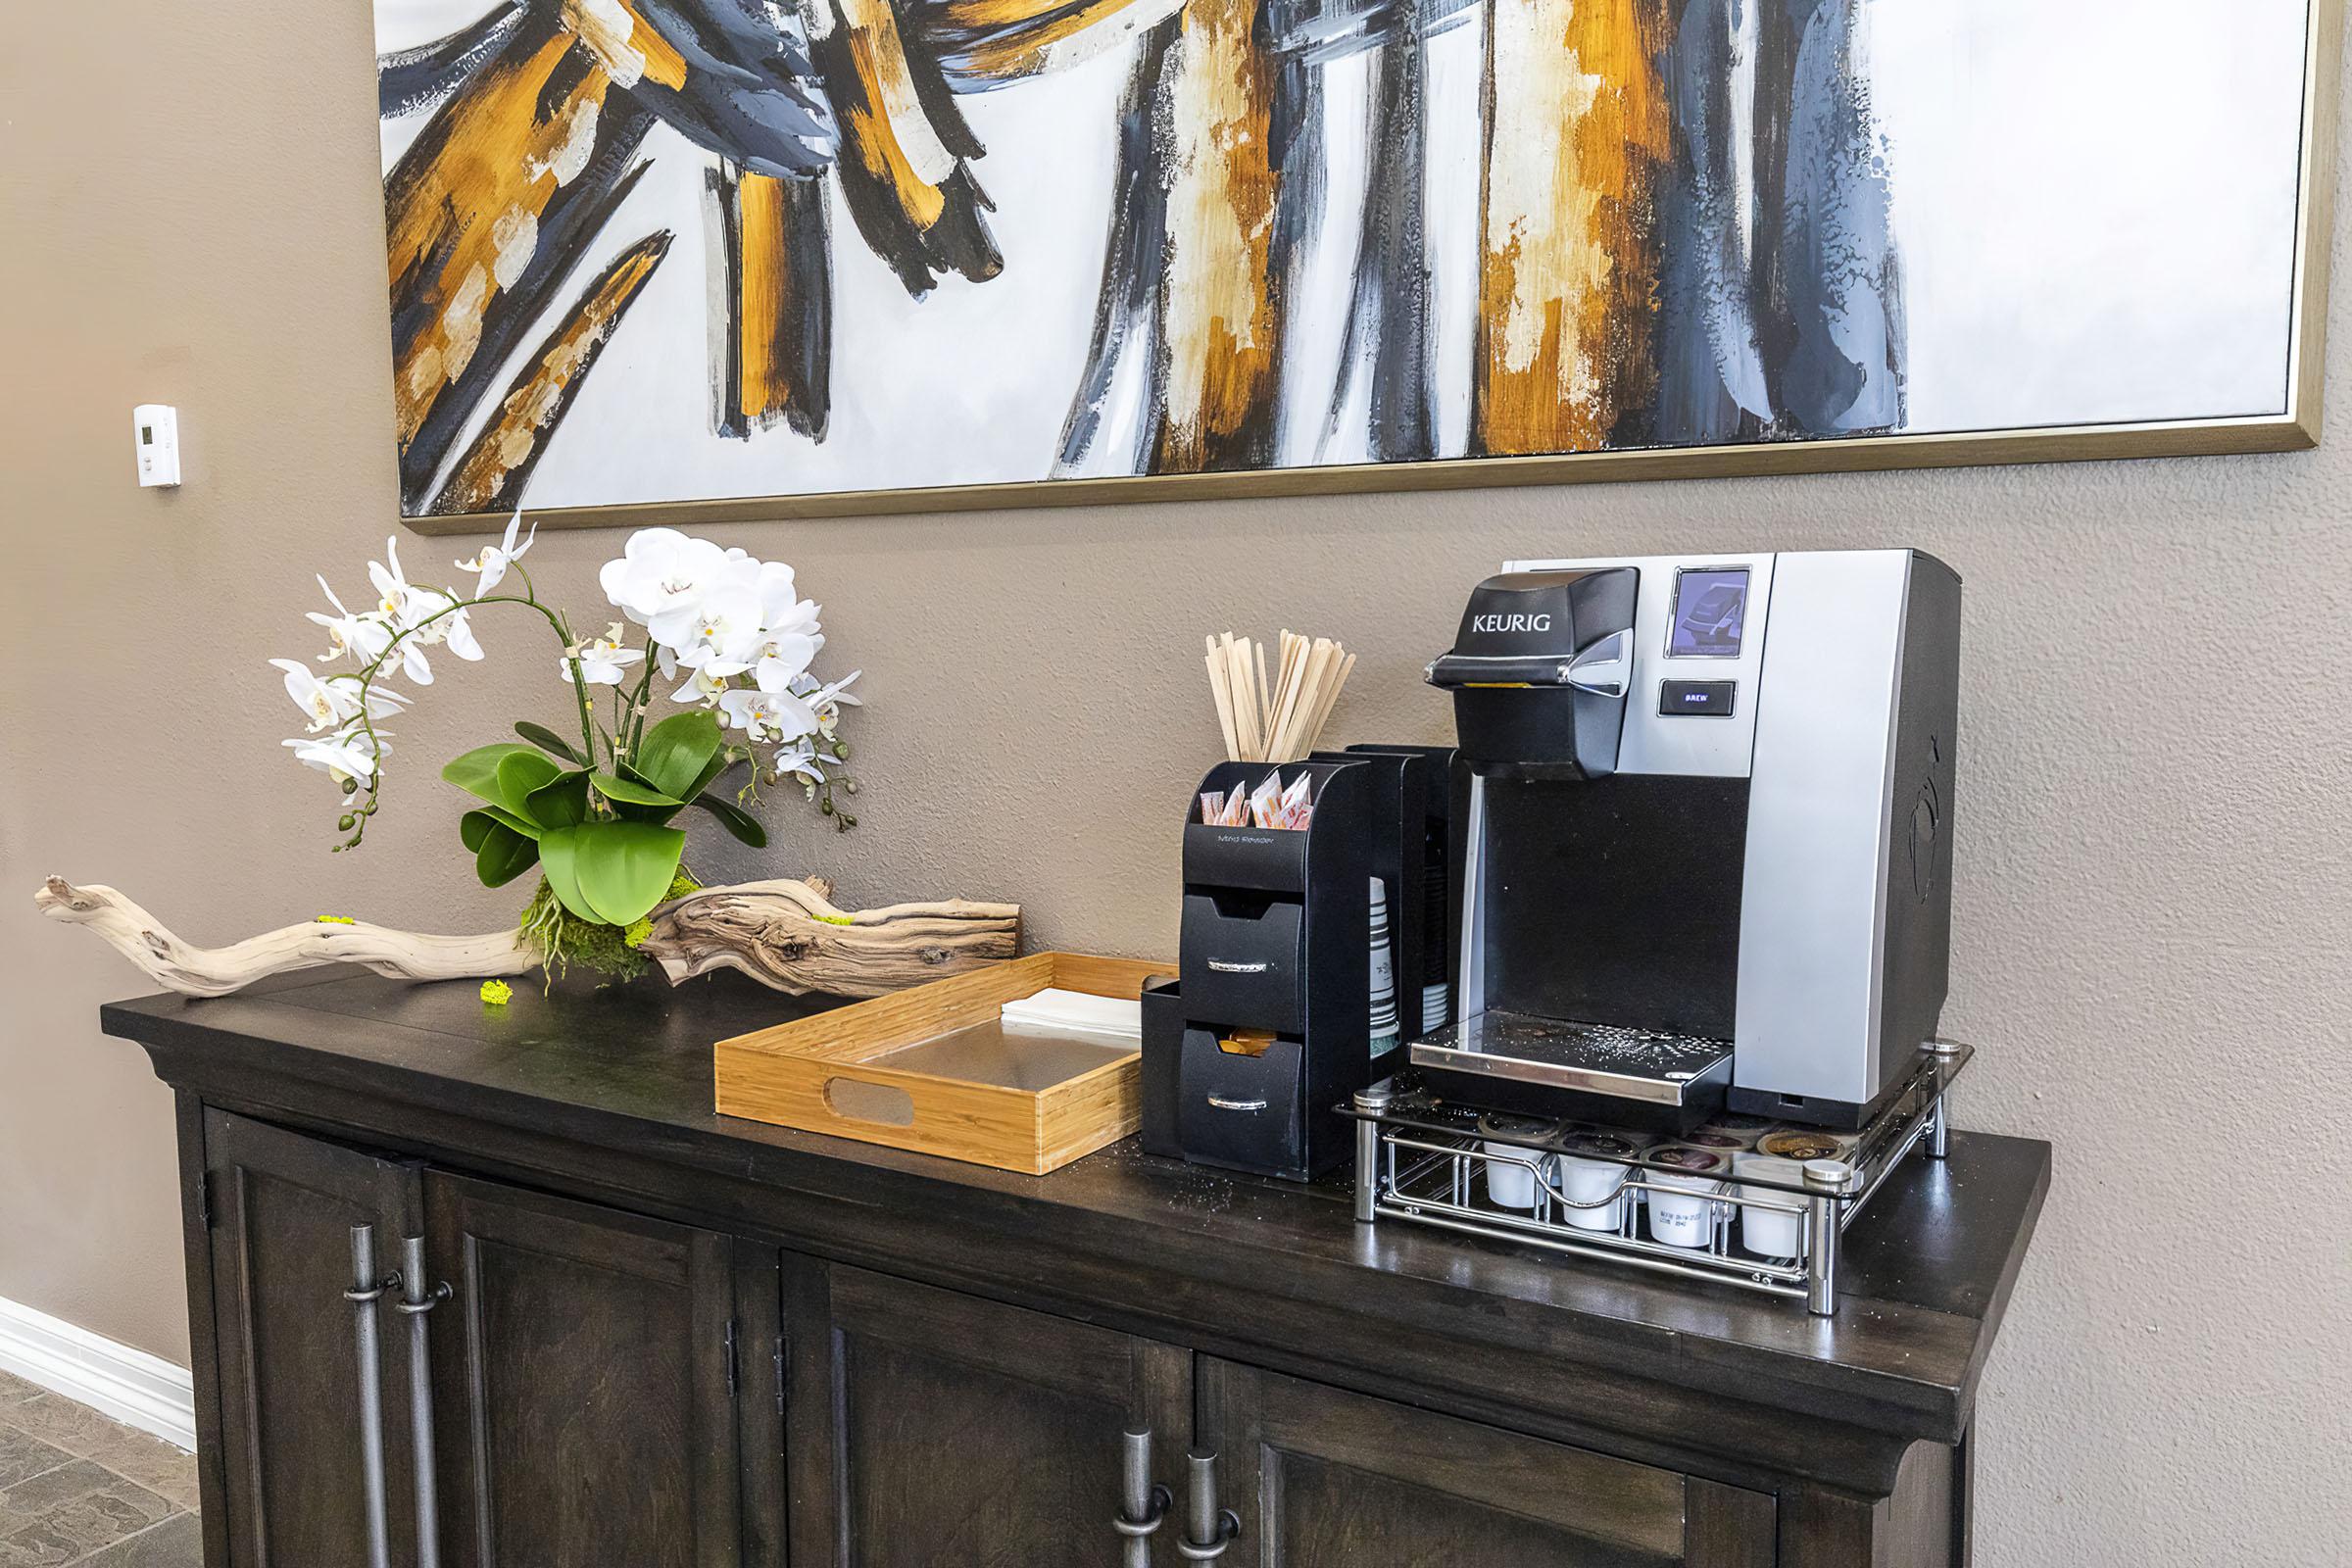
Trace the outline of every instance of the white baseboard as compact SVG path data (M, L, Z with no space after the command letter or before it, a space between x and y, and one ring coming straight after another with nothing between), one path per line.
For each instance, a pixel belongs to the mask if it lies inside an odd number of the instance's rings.
M166 1360L0 1297L0 1369L189 1450L196 1446L191 1373Z

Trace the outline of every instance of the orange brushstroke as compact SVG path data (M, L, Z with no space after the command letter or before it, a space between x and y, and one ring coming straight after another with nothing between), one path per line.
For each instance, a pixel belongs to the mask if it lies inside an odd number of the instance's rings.
M1170 62L1169 99L1176 142L1168 206L1169 253L1163 299L1164 420L1155 444L1153 472L1199 471L1262 458L1246 450L1272 417L1278 331L1271 290L1270 252L1278 179L1268 140L1275 79L1272 66L1252 38L1257 0L1189 0Z
M670 241L668 233L658 233L638 242L616 259L539 350L537 356L506 395L494 416L459 462L449 483L434 503L435 513L482 512L507 502L504 491L510 477L531 460L566 407L570 390L586 371L620 318L658 267Z
M646 79L676 91L684 88L688 71L681 53L627 0L563 0L561 15L564 25L582 41L609 74L625 87Z
M555 29L533 49L490 61L446 108L444 144L416 177L387 189L388 268L396 298L405 293L431 306L430 321L396 349L396 420L401 443L413 439L441 391L464 371L479 342L482 313L494 296L517 276L535 247L538 220L557 191L582 168L611 80L601 69L589 68L545 117L538 103L574 44L570 34Z
M1043 70L1054 47L1100 24L1129 9L1135 0L1094 0L1056 16L1067 0L1040 3L1035 0L958 0L942 11L949 24L971 28L1009 26L1015 29L977 41L964 53L964 66L978 74L1004 78L1031 75Z
M838 0L838 16L850 31L851 55L862 91L841 116L842 140L870 174L890 187L900 207L918 229L928 230L939 221L947 203L941 186L955 167L953 159L944 151L922 106L906 56L896 14L888 0Z
M1482 190L1481 305L1474 397L1474 434L1479 450L1495 454L1588 451L1605 447L1624 411L1650 402L1657 381L1651 342L1657 304L1658 254L1651 198L1672 147L1668 107L1658 69L1673 27L1663 0L1495 0L1488 36L1488 118Z
M740 270L735 325L738 337L739 369L738 412L753 425L768 424L808 399L809 391L802 382L798 347L803 294L809 281L795 275L791 266L791 225L803 220L792 208L784 180L755 172L744 172L736 185Z

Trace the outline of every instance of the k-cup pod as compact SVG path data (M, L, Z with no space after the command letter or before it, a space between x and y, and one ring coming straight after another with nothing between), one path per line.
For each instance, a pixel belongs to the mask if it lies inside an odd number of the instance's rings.
M1621 1228L1625 1200L1624 1186L1634 1173L1625 1163L1641 1152L1633 1142L1606 1132L1579 1131L1566 1136L1551 1162L1558 1194L1565 1200L1561 1211L1572 1228L1612 1232Z
M1756 1144L1759 1152L1802 1163L1814 1159L1848 1160L1858 1141L1853 1138L1817 1130L1795 1129L1767 1135Z
M1794 1258L1802 1245L1803 1209L1808 1205L1801 1192L1742 1184L1738 1190L1740 1198L1787 1205L1793 1211L1760 1206L1758 1201L1743 1202L1740 1211L1741 1245L1750 1251L1769 1258ZM1794 1189L1803 1188L1803 1161L1758 1151L1735 1153L1733 1160L1735 1176L1752 1177Z
M1722 1152L1680 1144L1650 1150L1644 1157L1652 1163L1668 1168L1646 1171L1645 1179L1655 1184L1646 1203L1651 1239L1665 1245L1694 1250L1706 1248L1712 1239L1715 1199L1724 1189L1722 1177L1728 1163Z
M1728 1112L1710 1119L1698 1132L1711 1136L1703 1143L1703 1147L1723 1147L1712 1140L1725 1137L1733 1141L1739 1149L1754 1148L1761 1138L1779 1128L1781 1123L1766 1117ZM1688 1142L1700 1143L1701 1139L1694 1134Z
M1488 1197L1497 1207L1531 1213L1538 1207L1538 1171L1548 1159L1543 1152L1501 1142L1488 1141L1483 1145L1490 1157L1484 1161ZM1480 1117L1479 1131L1505 1137L1534 1139L1547 1137L1558 1125L1543 1118L1491 1114Z
M1680 1141L1683 1145L1714 1150L1728 1154L1751 1147L1752 1140L1743 1139L1735 1134L1710 1127L1703 1127L1683 1137Z

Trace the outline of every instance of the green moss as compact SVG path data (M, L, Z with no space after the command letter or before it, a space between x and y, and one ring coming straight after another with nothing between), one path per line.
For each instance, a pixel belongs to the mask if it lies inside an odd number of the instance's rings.
M625 930L604 922L579 919L561 904L543 877L518 921L519 937L538 959L549 984L577 964L617 983L634 979L654 967L652 961L635 950L651 931L650 921L642 920ZM701 883L681 867L666 896L673 900L699 890Z

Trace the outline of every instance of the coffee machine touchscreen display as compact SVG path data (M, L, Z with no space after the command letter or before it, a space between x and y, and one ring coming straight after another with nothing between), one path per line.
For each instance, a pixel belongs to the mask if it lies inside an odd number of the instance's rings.
M1737 658L1740 651L1749 573L1745 567L1715 569L1684 569L1678 575L1667 655L1671 657L1708 657Z

